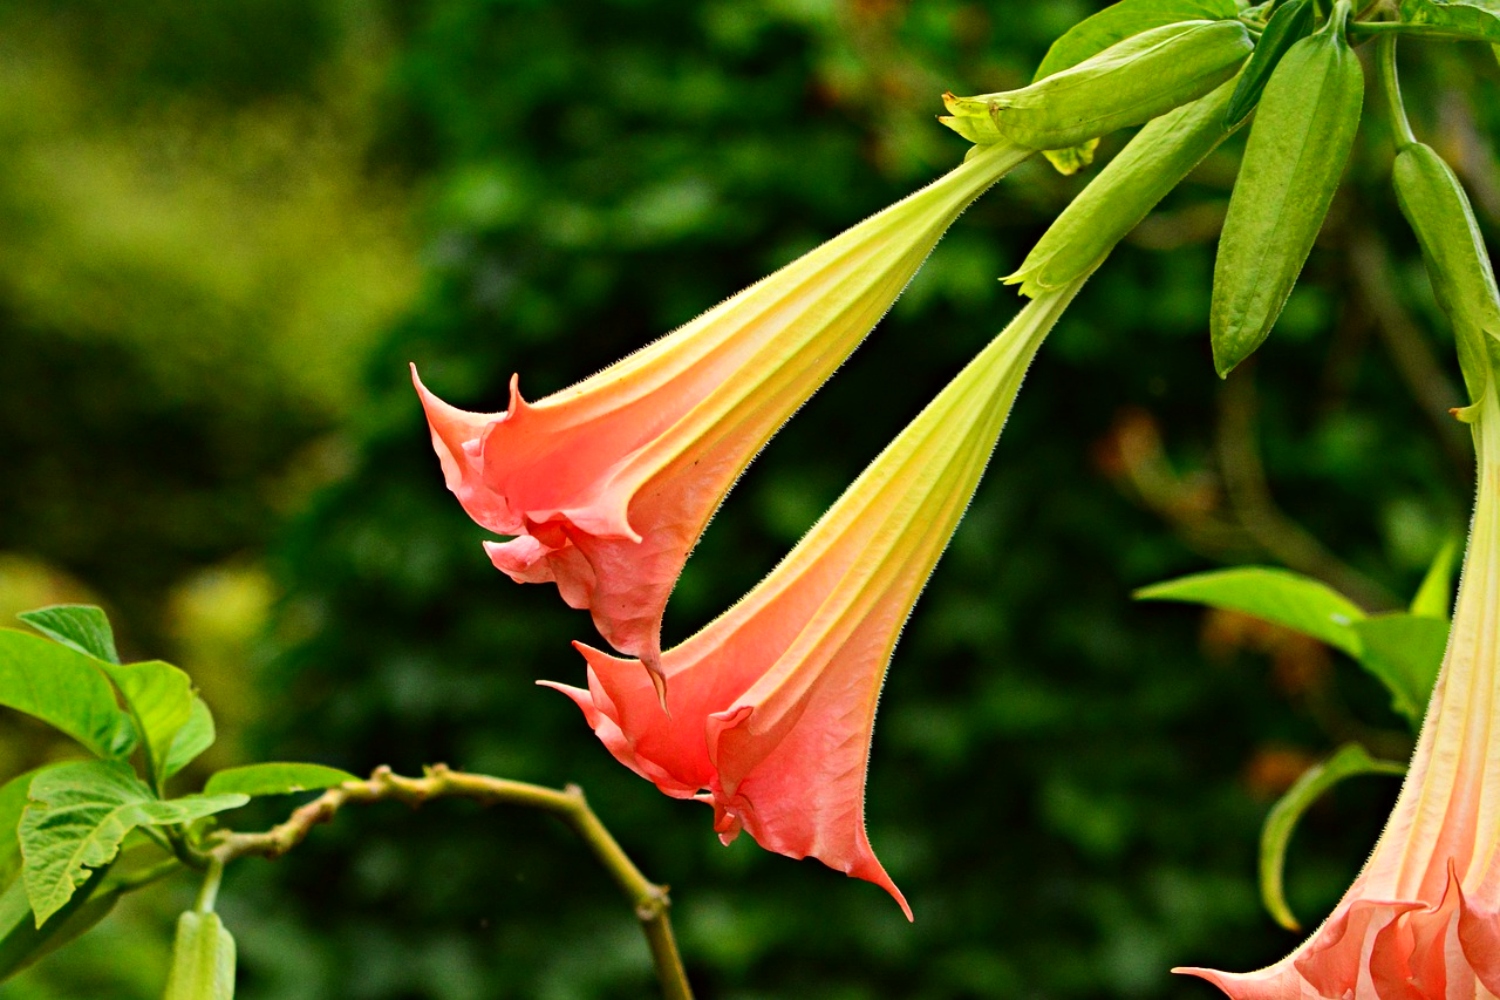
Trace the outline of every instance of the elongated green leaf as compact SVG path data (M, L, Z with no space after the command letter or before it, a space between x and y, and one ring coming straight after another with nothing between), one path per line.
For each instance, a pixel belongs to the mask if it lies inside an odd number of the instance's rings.
M72 737L99 757L114 757L129 754L134 738L130 720L119 708L113 690L100 669L104 664L69 647L25 632L0 627L0 704L39 718Z
M48 637L87 655L112 663L119 663L111 624L102 609L89 605L55 605L21 613L17 617Z
M190 911L182 914L178 922L171 969L163 1000L232 1000L235 984L236 949L234 940L216 913L199 913Z
M328 788L350 781L358 780L356 776L340 769L315 764L297 763L264 763L219 771L210 778L205 788L205 794L242 793L251 796L277 795Z
M1184 601L1237 611L1295 630L1329 644L1357 658L1362 651L1361 641L1353 626L1366 617L1362 610L1342 595L1317 580L1281 569L1265 567L1242 567L1197 574L1136 590L1136 599Z
M32 778L29 804L22 814L19 829L25 886L38 927L69 902L78 887L90 879L89 871L112 863L126 834L136 826L180 824L245 804L247 795L192 796L166 801L158 800L127 765L112 760L62 764Z
M1308 769L1275 804L1268 814L1262 830L1259 856L1260 886L1264 905L1278 923L1288 930L1299 930L1299 924L1286 902L1284 891L1284 861L1291 835L1304 812L1331 787L1346 778L1363 774L1402 775L1407 770L1401 763L1373 759L1360 744L1350 743L1341 747L1327 760Z
M14 878L0 896L0 982L52 950L59 936L75 917L87 919L86 911L90 906L92 896L109 871L108 865L93 870L71 899L41 926L35 921L23 878Z
M1401 19L1406 22L1444 28L1494 44L1500 42L1500 4L1490 0L1469 0L1463 3L1452 0L1402 0L1400 5Z
M1357 660L1386 686L1392 697L1392 707L1407 719L1414 732L1419 728L1445 652L1450 626L1447 619L1396 613L1367 618L1354 624L1363 648Z
M178 733L192 717L194 697L191 682L187 674L173 665L160 661L146 661L122 665L105 665L105 669L124 697L131 714L143 736L152 773L159 784L165 777L171 749Z
M1184 21L1201 19L1212 20L1234 18L1238 12L1234 0L1121 0L1075 25L1056 40L1049 49L1034 75L1033 82L1074 66L1120 41L1146 30ZM1094 138L1075 146L1042 152L1060 173L1069 175L1092 163L1100 139Z
M1445 543L1433 560L1409 608L1411 615L1448 620L1451 614L1453 595L1453 579L1460 548L1459 540L1455 538Z
M214 743L216 736L215 724L210 709L201 698L194 695L188 720L178 731L166 756L163 772L163 778L170 777L184 768Z

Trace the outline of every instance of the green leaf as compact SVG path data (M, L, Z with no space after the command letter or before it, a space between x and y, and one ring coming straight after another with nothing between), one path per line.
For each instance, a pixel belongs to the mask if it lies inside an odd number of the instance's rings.
M1362 610L1342 595L1317 580L1281 569L1265 567L1242 567L1197 574L1136 590L1134 597L1138 599L1182 601L1237 611L1292 629L1334 646L1358 659L1362 651L1361 639L1353 626L1367 617Z
M213 717L207 705L200 697L193 696L188 720L178 731L166 756L163 771L163 779L167 778L179 772L213 744L216 738L216 731Z
M1124 39L1149 29L1191 20L1222 20L1234 18L1239 14L1235 0L1121 0L1075 25L1056 40L1045 55L1033 78L1033 82L1076 65Z
M1500 4L1490 0L1470 0L1466 2L1451 2L1447 0L1401 0L1400 8L1401 20L1408 23L1435 26L1493 43L1500 43Z
M105 670L123 695L137 728L143 735L149 763L149 770L158 788L164 779L171 749L179 731L187 724L192 715L194 698L191 682L187 674L173 665L160 661L145 661L123 665L105 664Z
M106 866L93 870L69 902L41 926L34 920L24 881L20 878L14 879L0 896L0 981L24 968L77 934L64 935L63 931L78 922L87 922L93 915L92 897L110 870Z
M1365 774L1402 775L1407 770L1403 764L1372 758L1360 744L1350 743L1341 747L1327 760L1308 769L1274 805L1268 814L1262 830L1259 855L1260 887L1264 905L1276 921L1287 930L1299 930L1299 924L1285 901L1283 873L1286 852L1292 834L1303 813L1327 790L1345 778Z
M92 605L55 605L21 613L17 617L48 637L79 652L112 663L119 663L112 628L103 610Z
M1453 579L1461 544L1457 538L1450 538L1436 555L1414 597L1409 610L1412 615L1448 620L1451 614L1453 595Z
M1364 649L1356 659L1386 686L1392 697L1392 707L1409 721L1414 731L1419 728L1445 652L1450 626L1446 618L1434 618L1402 613L1394 613L1369 618L1354 624Z
M249 800L245 795L192 796L166 801L159 800L127 765L112 760L62 764L33 777L29 802L18 826L26 890L38 927L68 903L79 886L91 879L87 869L97 869L113 861L127 832L138 826L180 824L242 805Z
M1120 41L1146 30L1189 20L1217 20L1235 18L1239 12L1234 0L1122 0L1076 24L1052 44L1033 77L1034 82L1078 64ZM1067 176L1092 163L1099 140L1095 138L1078 145L1056 150L1044 150L1043 154L1061 174Z
M0 705L32 715L68 734L99 757L126 756L133 747L134 736L128 715L121 711L109 682L100 669L104 664L67 646L18 630L0 628Z
M251 796L269 796L329 788L346 782L359 780L356 776L340 769L315 764L297 763L263 763L220 771L209 778L204 794L240 793Z
M201 913L190 911L180 915L174 946L172 964L164 1000L231 1000L234 994L236 954L235 942L215 912Z

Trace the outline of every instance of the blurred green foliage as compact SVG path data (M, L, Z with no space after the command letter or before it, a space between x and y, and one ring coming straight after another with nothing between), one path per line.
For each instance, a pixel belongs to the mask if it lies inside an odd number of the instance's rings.
M235 628L175 629L204 570L241 555L233 604L256 616L256 560L267 552L279 591L253 749L265 757L414 771L428 761L554 784L576 780L650 877L672 884L684 957L703 997L1207 997L1211 988L1166 975L1177 962L1252 969L1293 944L1258 908L1253 864L1264 809L1310 761L1354 735L1397 757L1407 744L1379 689L1350 664L1244 620L1128 601L1131 588L1218 562L1279 561L1334 583L1372 607L1411 592L1433 552L1466 515L1470 487L1462 435L1442 411L1453 399L1451 345L1388 189L1390 147L1373 115L1303 283L1258 360L1221 385L1208 359L1207 314L1213 245L1243 140L1210 158L1098 273L1040 355L974 506L903 636L886 687L868 783L870 839L917 912L914 926L873 886L713 837L706 809L666 799L607 756L569 703L531 682L583 676L568 641L592 632L548 587L516 587L488 566L475 528L443 489L405 366L458 406L497 409L512 371L536 398L607 364L940 173L965 147L933 121L941 91L990 92L1027 81L1048 43L1092 5L830 0L670 3L663 0L149 3L124 7L61 0L5 13L28 30L0 32L0 125L31 153L0 163L0 468L0 545L61 566L123 612L137 644L179 646L232 669ZM231 869L220 908L240 943L243 998L471 999L650 996L649 957L629 912L563 829L533 816L440 802L415 815L394 805L348 812L283 861ZM753 465L709 530L668 609L668 641L684 637L753 585L880 447L1018 307L1005 275L1090 173L1064 180L1039 161L1017 171L963 217L879 331ZM1486 51L1410 45L1403 56L1418 132L1458 166L1489 226L1500 211L1490 139L1500 125L1494 64ZM1307 816L1289 855L1288 896L1296 913L1325 913L1364 859L1396 788L1373 780L1345 786ZM154 996L167 938L145 917L95 932L0 997Z

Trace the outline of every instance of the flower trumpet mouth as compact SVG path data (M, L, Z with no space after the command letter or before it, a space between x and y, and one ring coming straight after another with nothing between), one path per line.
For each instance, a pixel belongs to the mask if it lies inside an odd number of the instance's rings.
M1500 756L1495 747L1495 733L1500 731L1500 395L1492 378L1475 410L1473 427L1480 460L1478 498L1447 650L1406 779L1391 817L1367 865L1328 919L1291 955L1264 970L1242 974L1195 968L1173 970L1205 978L1238 1000L1273 1000L1309 996L1350 998L1354 1000L1488 998L1500 995L1500 796Z
M644 663L661 691L660 628L667 599L694 544L735 480L780 426L820 387L882 317L960 211L1030 153L1006 142L989 147L940 179L819 247L679 329L576 385L529 403L513 378L506 411L474 414L448 405L413 376L448 487L477 524L509 539L484 545L494 565L518 583L554 583L569 606L589 610L601 635L615 649Z

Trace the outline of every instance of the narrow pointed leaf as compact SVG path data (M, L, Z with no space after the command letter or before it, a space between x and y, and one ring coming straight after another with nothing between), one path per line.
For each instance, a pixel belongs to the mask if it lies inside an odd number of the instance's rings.
M1460 546L1458 538L1450 538L1436 555L1414 597L1409 610L1412 615L1448 620L1451 616L1454 577Z
M189 911L182 914L178 922L170 974L163 1000L232 1000L235 984L236 949L234 939L215 912L201 913Z
M121 711L109 682L100 669L104 664L67 646L18 630L0 628L0 704L36 717L71 736L96 755L107 758L128 754L135 739L129 718Z
M166 801L158 800L127 765L111 760L61 764L34 777L30 789L30 803L21 816L19 835L26 889L38 926L64 907L91 875L89 871L112 863L126 834L137 826L181 824L244 804L249 799L242 795L192 796Z
M1357 658L1363 667L1383 683L1391 694L1393 708L1407 719L1414 732L1419 728L1445 652L1450 626L1447 619L1397 613L1372 617L1355 623L1354 628L1361 640L1362 651Z
M206 703L199 697L193 696L188 720L177 732L166 755L162 777L167 778L179 772L213 744L216 738L216 731L213 717Z
M223 770L213 775L205 787L205 794L241 793L250 796L278 795L329 788L346 782L360 780L354 775L340 769L316 764L296 763L265 763Z
M103 610L92 605L55 605L18 614L18 618L53 640L85 654L112 663L119 663L112 628Z
M1138 599L1182 601L1237 611L1295 630L1329 644L1358 659L1363 644L1353 626L1367 616L1357 605L1319 581L1285 570L1266 567L1243 567L1197 574L1149 586L1136 591L1134 597Z
M1400 763L1374 759L1360 744L1350 743L1341 747L1327 760L1308 769L1275 804L1268 814L1262 830L1259 855L1260 887L1264 905L1279 925L1289 930L1298 930L1300 926L1285 900L1283 875L1286 851L1295 826L1307 809L1331 787L1346 778L1366 774L1403 775L1407 769Z

